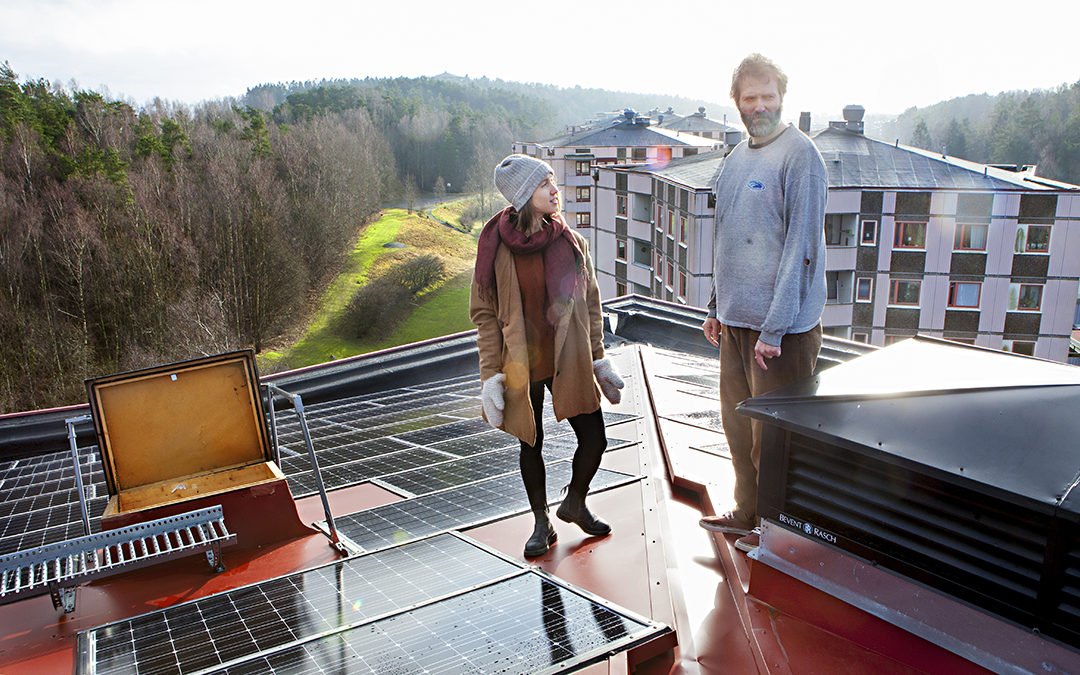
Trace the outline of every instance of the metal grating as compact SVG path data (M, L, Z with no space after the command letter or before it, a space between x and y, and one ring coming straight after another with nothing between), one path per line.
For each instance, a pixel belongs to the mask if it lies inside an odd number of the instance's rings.
M373 551L437 533L468 528L527 511L529 506L517 472L369 509L355 513L334 517L338 532L362 550ZM549 502L558 501L561 487L569 483L571 475L571 462L561 461L548 466L547 485ZM592 483L592 492L635 481L641 478L600 468Z
M84 582L171 559L204 552L214 571L222 571L220 548L235 543L235 535L228 532L221 507L216 506L56 543L31 550L0 556L0 600L9 601L18 597L50 592L55 608L63 607L66 613L75 609L75 587Z

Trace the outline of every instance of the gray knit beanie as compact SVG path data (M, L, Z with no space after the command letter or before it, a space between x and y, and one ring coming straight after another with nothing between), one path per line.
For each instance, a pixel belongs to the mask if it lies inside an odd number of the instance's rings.
M509 203L519 212L529 200L535 191L553 171L552 167L544 161L521 154L511 154L501 161L496 167L494 173L494 181L497 188Z

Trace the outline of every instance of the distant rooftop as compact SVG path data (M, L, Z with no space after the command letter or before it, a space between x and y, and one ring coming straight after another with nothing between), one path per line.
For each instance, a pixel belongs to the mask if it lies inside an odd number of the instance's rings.
M668 113L662 113L664 119L659 123L662 128L678 131L699 132L718 131L724 133L731 131L739 131L738 128L707 118L705 107L699 107L698 111L688 116L673 116Z
M1049 190L1064 191L1080 190L1080 186L1036 176L1031 167L1021 166L1005 168L1001 165L988 165L896 143L889 143L846 129L831 127L810 134L823 156L829 175L829 188L859 188L884 189L1014 191L1022 190L1039 191ZM627 171L653 173L694 189L710 188L725 153L716 150L688 158L675 159L662 168L647 165L619 168ZM786 133L799 133L794 126Z
M655 126L649 117L640 115L628 108L621 118L610 125L602 128L592 128L558 136L539 142L543 145L559 147L574 146L590 147L649 146L657 145L670 146L713 147L718 141Z

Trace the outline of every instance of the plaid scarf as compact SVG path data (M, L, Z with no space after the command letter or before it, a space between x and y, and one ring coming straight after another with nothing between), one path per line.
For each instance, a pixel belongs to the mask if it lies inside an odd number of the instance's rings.
M474 279L478 285L481 297L489 300L493 298L496 285L494 265L496 251L500 243L506 245L512 254L525 255L543 252L547 296L547 306L572 296L587 274L583 254L571 232L558 213L545 220L541 230L528 236L515 227L511 220L514 207L507 207L492 217L484 227L479 239Z

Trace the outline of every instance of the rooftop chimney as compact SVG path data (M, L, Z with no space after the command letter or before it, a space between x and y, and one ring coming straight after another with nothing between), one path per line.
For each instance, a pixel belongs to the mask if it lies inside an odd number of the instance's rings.
M845 121L847 130L860 134L864 134L864 124L863 119L865 112L864 106L854 104L846 106L843 110L843 116Z
M811 121L811 112L801 112L800 114L798 126L799 130L806 134L810 133Z

